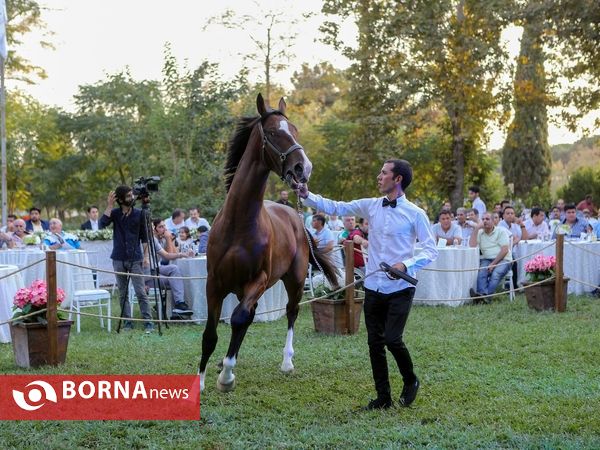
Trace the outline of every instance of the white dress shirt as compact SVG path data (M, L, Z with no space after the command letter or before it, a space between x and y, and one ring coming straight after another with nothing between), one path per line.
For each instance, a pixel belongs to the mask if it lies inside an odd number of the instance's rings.
M366 288L386 294L398 291L413 286L403 280L390 280L384 272L378 271L381 262L385 262L392 266L397 263L402 262L406 267L408 274L414 277L417 271L436 259L438 255L435 238L431 230L430 222L424 211L411 202L407 200L405 195L398 198L396 208L382 206L382 197L361 199L348 202L337 202L309 192L308 198L304 200L304 204L329 214L335 214L339 216L353 215L369 219L369 257L367 263L365 284ZM415 244L417 239L423 248L421 252L415 256ZM374 272L378 272L370 276Z
M208 221L204 218L199 218L197 223L191 217L187 219L186 219L184 223L190 230L199 228L201 226L205 226L209 231L211 227Z

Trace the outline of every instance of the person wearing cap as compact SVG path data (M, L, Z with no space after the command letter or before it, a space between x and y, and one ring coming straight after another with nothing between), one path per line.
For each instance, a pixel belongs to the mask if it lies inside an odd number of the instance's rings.
M394 268L414 277L417 271L436 259L438 255L435 239L426 213L407 199L405 193L413 178L412 168L406 160L388 159L383 165L377 179L378 188L383 197L358 199L349 202L333 201L310 192L305 184L298 185L297 192L306 205L327 213L345 216L359 216L369 221L369 255L366 268L364 308L370 359L377 397L362 409L386 409L393 405L387 363L386 348L394 357L404 382L404 386L399 401L402 406L408 406L415 400L419 386L419 381L414 371L412 359L402 337L412 304L415 288L406 281L393 278L379 269L381 263L387 263ZM417 238L422 249L419 254L415 256L415 246Z

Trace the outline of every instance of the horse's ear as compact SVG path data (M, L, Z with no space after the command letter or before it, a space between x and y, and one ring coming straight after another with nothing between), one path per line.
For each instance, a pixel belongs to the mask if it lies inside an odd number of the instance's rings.
M261 117L265 115L267 112L267 107L261 93L259 93L257 97L257 110Z
M278 110L283 114L285 115L286 111L286 104L283 97L282 97L279 102Z

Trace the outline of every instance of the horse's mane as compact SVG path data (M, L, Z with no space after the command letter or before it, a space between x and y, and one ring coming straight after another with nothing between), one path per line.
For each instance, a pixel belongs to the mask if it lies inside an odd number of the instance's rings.
M231 138L229 142L227 160L224 171L226 191L228 192L236 172L237 167L245 151L252 129L261 118L258 116L253 117L243 117L238 121L235 133Z

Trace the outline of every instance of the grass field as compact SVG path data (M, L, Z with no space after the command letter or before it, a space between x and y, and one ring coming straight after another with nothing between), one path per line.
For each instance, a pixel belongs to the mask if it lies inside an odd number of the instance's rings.
M224 356L230 333L228 325L219 325L220 340L207 377L207 388L202 399L202 420L198 422L0 422L0 449L135 448L457 448L600 448L600 300L584 297L570 297L566 314L538 313L528 310L522 295L513 303L503 300L492 305L458 307L414 307L404 335L423 386L414 405L408 409L396 407L384 412L357 412L374 395L363 322L359 335L330 337L315 334L309 307L302 308L296 329L294 373L286 376L278 372L286 333L286 320L250 326L236 369L237 390L227 395L216 392L217 361ZM85 318L81 335L71 334L66 365L34 371L18 370L14 364L11 345L0 345L0 373L126 374L196 373L203 326L181 325L171 327L163 336L142 334L141 327L128 334L102 333L96 320ZM390 361L394 399L398 397L403 383Z

